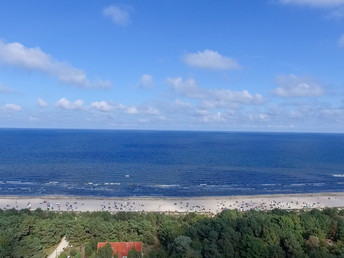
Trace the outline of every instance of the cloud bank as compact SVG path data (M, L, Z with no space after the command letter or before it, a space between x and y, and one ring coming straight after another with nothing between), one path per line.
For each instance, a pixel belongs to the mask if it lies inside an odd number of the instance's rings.
M234 103L237 104L260 104L266 101L264 97L260 94L250 94L247 90L239 91L232 91L228 89L203 89L198 87L196 82L194 79L190 79L184 80L180 77L174 78L167 78L166 83L170 85L171 89L180 95L188 98L197 99L201 100L203 105L208 108L212 108L225 107L230 105Z
M277 82L280 86L272 91L273 94L277 96L284 97L315 97L324 95L324 89L311 78L305 77L298 77L292 74L287 76L283 75L277 78Z

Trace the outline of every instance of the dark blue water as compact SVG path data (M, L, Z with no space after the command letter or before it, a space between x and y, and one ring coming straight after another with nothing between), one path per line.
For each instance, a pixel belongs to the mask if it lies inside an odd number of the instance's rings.
M73 130L8 129L0 129L0 195L81 195L104 196L208 196L254 194L329 192L344 191L344 134L312 134L256 133L195 132L139 131Z

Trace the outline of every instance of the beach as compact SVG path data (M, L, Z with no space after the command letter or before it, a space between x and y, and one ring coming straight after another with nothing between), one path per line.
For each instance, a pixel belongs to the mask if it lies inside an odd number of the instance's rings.
M340 208L344 207L344 193L314 193L310 194L265 195L237 196L207 197L184 198L160 197L137 197L119 198L113 197L109 198L65 196L38 196L34 197L22 196L0 196L0 208L4 210L11 209L18 209L16 210L27 209L34 210L38 208L43 210L56 212L61 211L88 212L99 211L119 212L121 211L132 212L156 212L179 213L185 213L192 212L216 214L227 209L237 209L241 211L256 210L270 210L278 208L288 210L310 209L315 208L321 209L327 207L331 208L335 207Z

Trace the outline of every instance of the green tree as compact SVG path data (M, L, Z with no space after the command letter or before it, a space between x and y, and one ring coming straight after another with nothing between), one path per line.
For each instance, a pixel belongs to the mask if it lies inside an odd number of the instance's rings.
M178 254L182 255L183 254L190 248L190 245L192 241L190 237L182 235L177 237L176 237L173 243L172 248L175 253Z
M72 256L76 256L77 254L77 250L74 248L73 247L70 251L70 255Z
M91 256L93 252L93 249L91 244L90 243L86 243L85 248L85 255L87 256Z
M108 243L103 247L98 250L98 252L97 257L100 258L111 258L113 253L113 250L110 244Z
M135 247L131 250L129 250L127 257L130 258L140 258L142 257L141 252L136 251Z

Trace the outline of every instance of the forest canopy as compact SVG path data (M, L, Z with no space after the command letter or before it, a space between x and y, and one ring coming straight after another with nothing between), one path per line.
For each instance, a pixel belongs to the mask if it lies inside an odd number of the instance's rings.
M175 215L168 215L157 213L147 213L121 212L112 214L108 212L87 212L83 213L63 212L47 212L38 209L34 211L24 210L0 210L0 257L43 257L50 253L61 240L64 235L73 247L66 252L73 257L81 257L81 252L87 257L97 257L97 242L139 241L143 243L144 257L344 257L344 212L336 209L331 209L304 211L296 211L274 210L266 212L251 211L247 212L240 212L236 210L227 210L212 217L195 213ZM140 255L136 252L131 252L130 256L135 257ZM64 257L67 253L62 253L60 257Z

